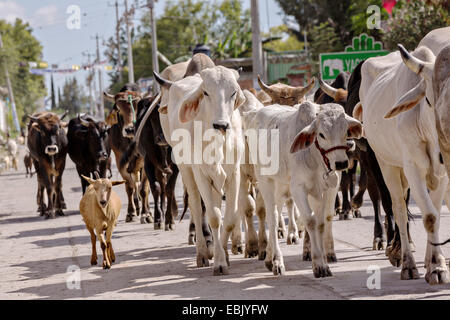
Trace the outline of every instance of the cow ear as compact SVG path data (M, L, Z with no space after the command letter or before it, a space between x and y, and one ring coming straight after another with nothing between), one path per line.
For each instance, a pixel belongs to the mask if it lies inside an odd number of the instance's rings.
M36 122L34 122L31 127L35 130L38 130L36 131L41 132L41 130L39 128L39 124Z
M358 102L354 109L352 113L353 118L361 122L362 122L363 108L361 102Z
M186 100L184 100L179 111L179 119L181 123L183 123L188 122L192 120L196 117L198 113L200 108L199 109L200 102L204 95L200 85L196 90L189 95Z
M294 153L309 147L313 142L316 136L316 121L314 120L311 124L306 127L295 137L290 149L290 153Z
M117 111L116 110L112 110L105 120L106 124L110 127L118 123L117 115Z
M164 107L160 107L158 110L158 112L162 114L166 114L168 113L167 111L168 107L166 106L162 106Z
M236 95L235 105L234 108L236 109L240 107L246 100L246 98L241 89L239 89Z
M348 128L347 133L349 139L359 139L361 138L363 133L363 129L360 121L357 120L347 115L345 115L346 120L348 124Z
M126 183L126 181L124 180L120 180L122 181L113 181L111 182L112 186L120 185L124 183Z
M83 175L80 176L85 179L89 184L92 184L96 181L92 179Z
M425 95L426 93L426 84L424 79L422 79L417 86L412 89L403 95L390 111L384 116L385 120L396 116L401 113L409 110L416 106Z

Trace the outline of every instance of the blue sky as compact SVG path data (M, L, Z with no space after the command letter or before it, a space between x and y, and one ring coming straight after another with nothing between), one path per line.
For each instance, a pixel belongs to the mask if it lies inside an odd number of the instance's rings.
M38 0L9 0L0 2L0 18L12 22L17 17L29 22L34 29L33 33L43 46L43 59L50 64L58 64L62 66L80 65L87 62L87 58L81 53L88 52L95 55L96 48L95 36L98 32L100 39L106 40L115 33L115 15L114 0ZM281 10L275 0L260 0L260 20L262 31L267 31L270 27L282 24ZM66 24L70 14L66 12L70 5L77 5L81 10L81 28L69 30ZM67 75L55 74L54 78L56 87L62 86ZM156 16L160 15L163 11L165 0L159 0L156 4ZM87 72L79 70L76 74L78 80L84 84ZM141 14L148 14L148 9L144 8L137 13L134 20L138 25ZM108 84L108 76L104 73L103 77L105 88ZM124 11L123 0L119 0L120 13ZM243 0L244 6L248 9L251 0ZM135 2L135 0L128 0L128 6ZM139 0L139 4L142 5L147 1ZM104 47L100 48L101 55L103 55ZM49 88L49 76L46 76L47 83Z

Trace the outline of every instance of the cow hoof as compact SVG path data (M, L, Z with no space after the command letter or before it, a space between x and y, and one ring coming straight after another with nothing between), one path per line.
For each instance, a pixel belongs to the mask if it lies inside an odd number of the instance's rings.
M386 242L381 239L382 238L376 237L373 242L373 250L375 251L380 250L384 250L386 246Z
M333 263L337 262L337 258L335 253L329 253L328 255L327 253L326 259L327 257L327 262L332 263Z
M281 229L283 228L278 228L278 239L283 239L285 236L285 230Z
M272 271L275 276L283 276L285 273L285 268L284 264L283 264L279 261L275 261L273 265Z
M219 267L214 267L213 274L214 276L227 275L229 274L228 266L217 266Z
M332 274L328 266L318 266L313 268L313 273L315 278L329 277L333 275Z
M67 208L67 206L65 202L62 202L61 204L61 208L64 210L68 209Z
M389 259L390 263L395 267L400 267L401 265L402 258L401 257L401 244L397 241L393 241L386 249L385 253L386 255Z
M56 213L60 216L65 216L63 211L64 210L60 209L59 210L58 209Z
M311 252L304 252L303 255L303 261L312 261L311 254Z
M199 268L204 267L208 267L209 265L209 260L201 255L199 253L197 256L197 267Z
M91 259L90 264L91 262L91 266L96 265L97 265L97 260L95 259Z
M147 222L145 216L141 215L140 222L142 224L146 224Z
M401 271L401 280L405 280L418 279L420 278L418 271L416 267L403 267Z
M126 217L126 218L125 222L129 223L127 222L132 222L133 220L133 215L128 214Z
M242 244L240 243L238 244L233 244L231 250L231 252L235 255L242 254L243 252Z
M189 234L188 239L188 244L191 245L195 245L195 235L193 234Z
M353 219L353 215L351 213L347 212L348 213L344 213L344 220L351 220Z
M244 257L247 258L252 258L257 256L258 254L258 242L256 241L251 241L251 240L247 242L245 246L245 252Z
M266 251L264 250L258 250L258 260L262 261L265 260L266 256Z
M273 262L270 260L265 260L265 264L266 268L270 271L273 271Z
M343 213L339 213L339 220L345 220L345 214Z
M206 241L207 248L208 258L211 259L214 257L214 246L212 241Z
M354 209L353 213L356 219L357 218L362 218L362 215L360 210L358 209Z
M154 222L154 230L158 230L162 229L162 223L160 222Z
M438 267L439 268L435 268L432 272L427 272L425 276L425 279L428 284L433 285L444 284L450 282L449 273L449 272L446 268Z
M110 269L111 267L112 266L108 263L105 263L104 261L103 265L103 269Z
M289 233L287 239L287 245L299 244L299 240L298 236L294 233Z

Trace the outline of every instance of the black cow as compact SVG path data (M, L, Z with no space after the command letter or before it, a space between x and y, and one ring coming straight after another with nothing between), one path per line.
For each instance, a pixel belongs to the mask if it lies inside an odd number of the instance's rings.
M128 212L126 218L126 222L131 222L136 215L139 215L140 205L141 200L142 212L147 218L149 223L153 218L148 214L148 180L143 168L144 162L142 158L137 161L131 172L128 167L121 167L120 162L124 153L133 141L135 130L135 123L138 110L138 102L143 98L139 91L139 87L135 84L127 84L115 95L111 95L105 92L104 95L107 100L114 102L114 106L106 120L107 125L110 126L109 133L109 140L111 148L114 153L116 162L121 175L126 182L125 186L128 198ZM140 197L138 196L139 191Z
M98 172L101 178L106 178L107 165L110 157L111 149L109 143L106 122L98 121L87 115L79 116L69 121L67 136L68 140L68 154L76 166L77 171L81 181L83 195L88 185L86 180L80 176L94 177L94 172Z
M162 212L167 198L167 203L165 217L165 231L173 230L175 225L174 220L178 213L175 195L175 186L179 171L177 166L173 162L171 158L171 148L167 143L162 132L158 110L159 104L156 104L142 128L141 135L138 147L135 140L129 147L127 151L123 154L120 166L128 166L129 169L134 167L134 163L141 155L144 159L144 168L149 181L155 205L154 214L154 229L160 229L162 226ZM138 115L136 125L138 129L147 111L156 97L145 98L138 103ZM141 217L141 223L146 223L144 217Z
M37 197L38 210L42 217L45 213L46 218L55 218L55 210L58 215L64 215L62 210L66 208L62 191L62 177L65 167L68 142L64 128L67 124L61 121L66 116L67 112L60 118L56 114L49 112L42 112L29 116L30 120L28 127L28 136L27 145L31 155L37 175L38 186ZM44 202L44 187L47 191L48 205L46 206Z

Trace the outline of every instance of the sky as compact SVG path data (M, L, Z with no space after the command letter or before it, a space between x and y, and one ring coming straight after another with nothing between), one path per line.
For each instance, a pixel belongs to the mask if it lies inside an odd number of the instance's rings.
M43 44L43 60L50 64L58 64L60 68L65 67L69 68L73 65L81 65L87 62L87 56L82 53L96 54L96 33L100 38L100 50L101 60L105 59L103 54L105 47L101 44L114 34L116 19L114 4L115 0L9 0L0 2L0 18L12 23L17 18L28 21L33 29L33 35ZM282 24L282 11L275 0L259 0L260 8L260 23L262 31L267 31L271 27ZM79 71L73 74L54 74L55 88L62 87L66 78L75 75L79 81L84 84L87 75L87 71ZM67 22L71 15L70 9L72 5L79 6L81 15L81 24L79 29L69 29ZM158 0L155 5L155 12L156 18L162 14L165 0ZM138 24L142 14L148 14L148 8L141 8L133 20ZM109 78L104 71L103 76L103 85L105 89L109 84ZM141 6L145 4L146 0L128 0L128 5L137 2ZM124 0L119 0L119 15L124 11ZM244 8L250 8L250 0L243 0ZM47 88L50 88L50 76L46 75ZM90 58L95 59L95 55Z

